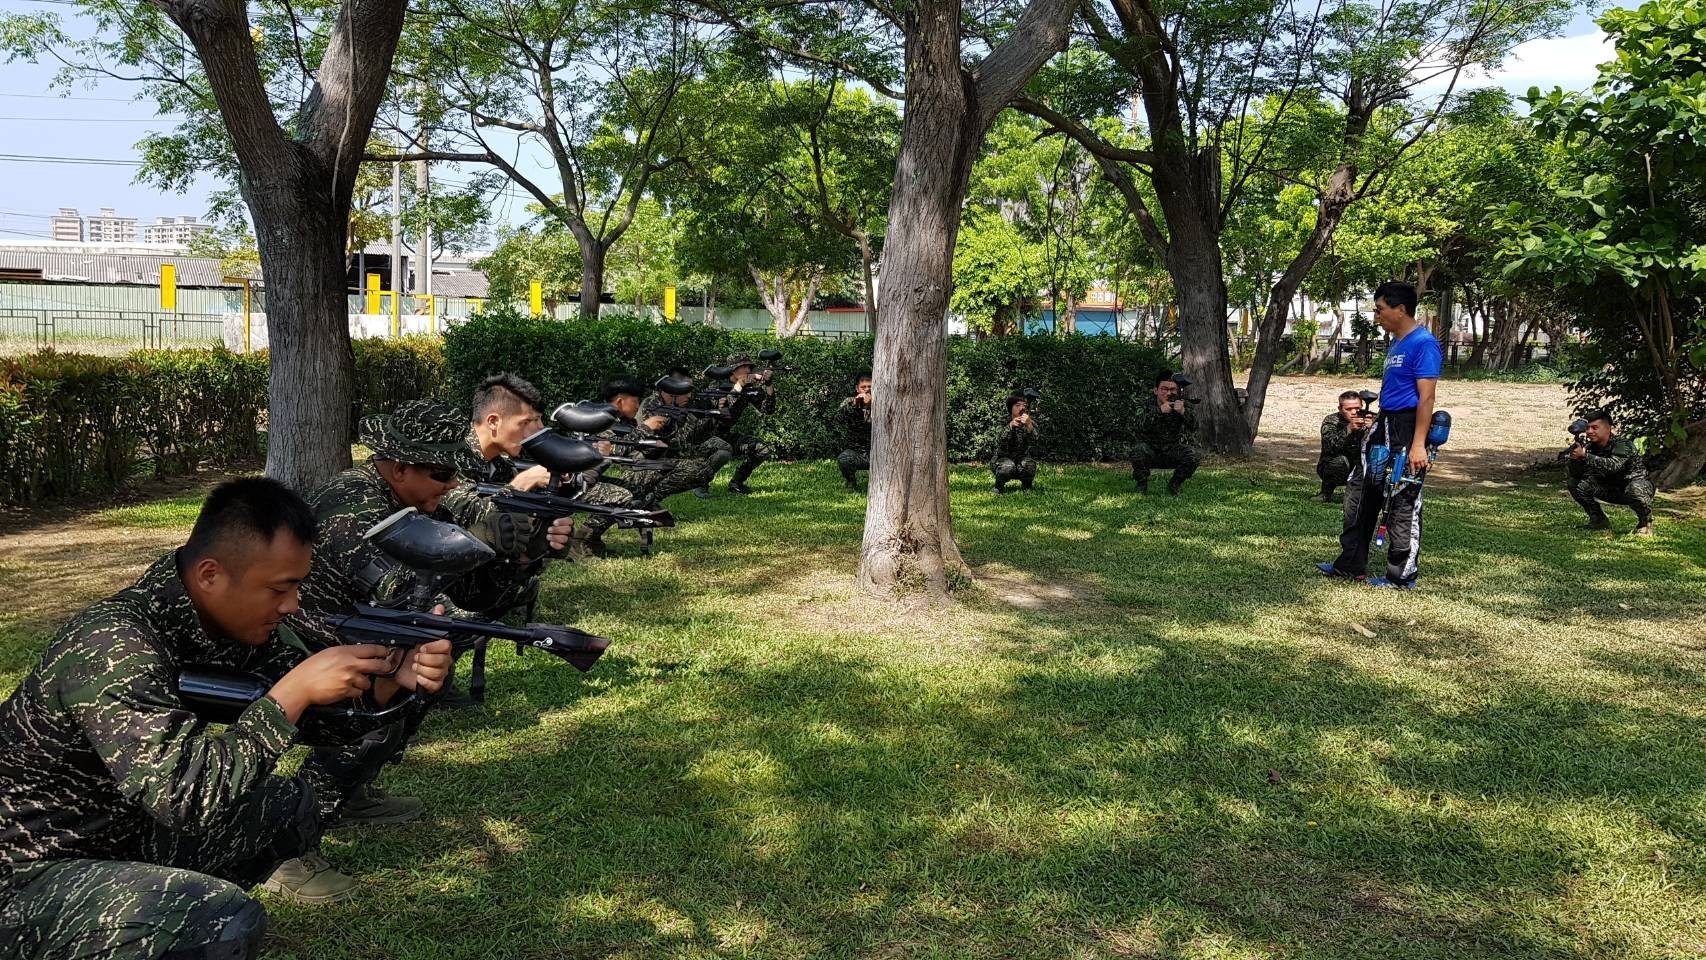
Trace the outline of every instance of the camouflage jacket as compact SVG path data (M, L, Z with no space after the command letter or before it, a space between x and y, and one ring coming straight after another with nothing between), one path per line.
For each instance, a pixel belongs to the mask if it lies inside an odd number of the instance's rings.
M836 410L835 421L844 436L844 441L848 448L856 450L867 451L871 448L872 436L871 407L859 404L856 397L849 397L842 401Z
M175 553L160 559L133 585L83 611L64 626L39 663L0 709L0 889L8 866L45 859L88 858L111 860L144 859L149 838L162 830L196 834L219 823L270 774L299 733L276 702L264 697L246 709L235 723L216 732L179 700L174 681L181 667L204 665L237 669L274 682L307 657L306 624L284 625L258 648L208 635L178 574Z
M1360 431L1353 432L1350 423L1340 413L1336 412L1324 418L1320 429L1321 445L1318 463L1323 463L1335 457L1343 456L1353 463L1360 459L1364 433Z
M1008 459L1018 462L1027 458L1034 435L1033 431L1023 427L1014 427L1009 420L1008 425L1004 426L997 440L995 459Z
M1194 444L1196 425L1191 407L1187 405L1183 414L1162 411L1158 403L1150 396L1139 407L1135 433L1137 442L1157 449L1182 445L1189 446Z
M762 415L773 413L776 403L774 388L759 390L756 397L742 394L731 397L719 398L721 407L729 412L727 417L714 419L712 425L716 434L725 436L734 433L742 418L748 410L753 410ZM713 385L714 389L732 391L737 389L732 381L719 381Z
M700 456L695 448L716 433L714 417L688 414L671 417L662 427L655 431L642 428L642 432L647 436L669 442L671 459L694 459ZM667 405L659 394L653 393L642 405L638 420L642 422L652 416L654 410Z
M396 565L363 537L373 525L404 507L371 460L333 476L308 493L305 500L314 509L319 526L310 573L301 585L300 601L305 614L332 615L349 613L357 602L381 604L406 596L416 579L411 572ZM466 618L472 616L441 595L435 601L445 604L447 614ZM455 524L456 519L442 502L431 518Z
M1648 479L1644 463L1629 439L1614 436L1608 446L1602 448L1591 444L1586 445L1586 455L1581 462L1587 476L1597 480L1605 480L1623 483Z

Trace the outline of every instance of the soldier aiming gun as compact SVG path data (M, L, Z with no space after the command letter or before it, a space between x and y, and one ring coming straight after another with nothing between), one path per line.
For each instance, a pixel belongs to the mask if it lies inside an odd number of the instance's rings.
M1037 434L1031 411L1031 403L1041 395L1033 389L1010 395L1006 402L1009 419L998 438L995 454L990 464L994 479L994 489L997 494L1003 494L1007 483L1018 481L1022 490L1032 489L1037 467L1029 452Z
M1200 400L1185 395L1192 382L1187 376L1162 369L1156 377L1152 400L1140 406L1136 428L1137 439L1131 458L1133 476L1138 492L1148 494L1151 472L1156 469L1172 469L1167 489L1169 494L1177 495L1199 466L1201 459L1194 446L1196 423L1192 409Z
M857 472L869 469L872 437L872 377L870 373L861 373L854 381L854 394L841 402L836 411L834 421L843 436L844 447L835 460L848 490L858 492Z
M1344 391L1339 397L1337 410L1323 420L1320 431L1321 446L1316 469L1321 482L1320 492L1311 500L1321 503L1333 503L1335 488L1345 485L1355 464L1360 460L1362 443L1375 419L1371 406L1379 397L1372 391Z
M737 427L746 411L750 409L766 416L774 411L776 399L773 378L782 354L766 349L760 356L774 357L763 370L756 368L748 354L737 354L729 357L722 367L707 367L705 375L713 381L713 388L701 393L723 411L724 416L713 421L714 438L706 441L708 449L727 448L731 459L739 461L727 487L732 494L747 494L751 492L746 482L759 465L773 457L772 450L748 432L737 432ZM708 496L708 485L699 492Z
M1600 504L1609 503L1630 506L1636 514L1635 536L1653 535L1652 512L1655 491L1641 458L1630 441L1616 435L1610 412L1595 410L1570 425L1575 441L1560 456L1567 460L1568 488L1572 497L1588 514L1587 530L1608 529L1611 524Z

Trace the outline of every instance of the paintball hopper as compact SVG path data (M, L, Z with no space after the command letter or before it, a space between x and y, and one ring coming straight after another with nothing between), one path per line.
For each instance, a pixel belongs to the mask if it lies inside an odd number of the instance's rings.
M461 527L420 514L414 507L405 507L373 526L364 534L364 538L389 557L404 566L440 577L452 577L466 573L492 560L496 553L491 548Z
M594 468L602 464L605 459L596 447L586 442L569 438L548 429L543 429L530 436L522 442L522 449L527 459L545 467L551 474L559 476L577 473ZM560 407L553 415L553 419L561 422L557 415L563 412Z
M1178 389L1179 399L1187 404L1194 405L1200 403L1200 398L1189 398L1184 396L1185 391L1195 382L1182 373L1175 373L1171 379Z
M1426 438L1425 445L1430 448L1436 448L1444 445L1449 440L1452 418L1448 411L1440 410L1433 413Z
M1378 401L1379 396L1376 392L1365 389L1358 392L1357 396L1365 406L1372 405Z
M1578 417L1570 423L1567 429L1570 434L1577 437L1581 436L1588 429L1589 423L1587 419Z
M551 416L552 422L566 431L579 434L597 433L611 427L616 421L617 417L609 405L580 405L565 403L554 410Z
M1021 391L1021 396L1029 403L1034 406L1041 396L1040 391L1033 387L1028 387Z
M770 348L759 351L758 358L767 364L774 364L779 363L784 359L781 350Z
M704 368L702 375L711 380L725 380L731 377L734 371L737 367L722 365L712 365Z
M663 393L674 395L687 395L693 393L694 389L693 381L688 377L676 375L667 375L658 379L654 384L654 388Z

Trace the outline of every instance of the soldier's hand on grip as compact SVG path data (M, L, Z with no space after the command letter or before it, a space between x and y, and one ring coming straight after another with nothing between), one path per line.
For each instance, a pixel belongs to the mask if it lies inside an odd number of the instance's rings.
M392 667L386 647L375 644L357 644L331 647L314 654L288 672L269 690L269 696L283 708L293 724L308 706L328 705L358 697L373 686L373 675L391 672Z

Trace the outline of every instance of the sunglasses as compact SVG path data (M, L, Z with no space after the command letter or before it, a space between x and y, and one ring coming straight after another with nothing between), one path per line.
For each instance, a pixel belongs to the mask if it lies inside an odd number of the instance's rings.
M416 464L413 469L424 472L435 482L441 484L449 484L457 478L457 470L452 467Z

